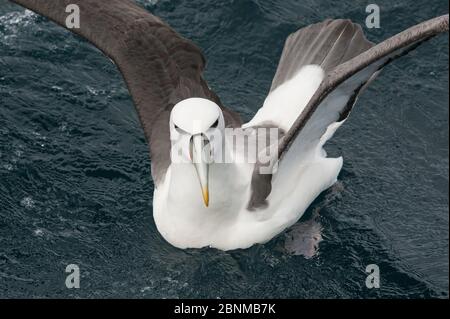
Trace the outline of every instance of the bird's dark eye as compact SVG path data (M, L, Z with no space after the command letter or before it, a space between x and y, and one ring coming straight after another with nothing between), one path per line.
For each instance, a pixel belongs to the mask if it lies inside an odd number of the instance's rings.
M211 126L211 128L217 128L219 124L219 119L217 119Z
M183 134L187 134L187 132L182 129L178 126L174 124L175 131L176 129L178 133Z

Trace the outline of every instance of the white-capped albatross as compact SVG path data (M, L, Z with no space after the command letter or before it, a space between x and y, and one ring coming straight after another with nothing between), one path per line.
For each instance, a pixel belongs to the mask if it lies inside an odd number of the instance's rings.
M199 48L177 33L162 21L131 0L11 0L16 3L48 18L64 27L67 16L66 7L70 4L79 5L81 15L80 28L71 30L89 41L115 62L123 75L139 115L150 149L152 173L155 184L153 212L158 230L167 241L178 248L193 248L212 247L224 250L247 248L258 243L265 243L298 221L308 207L318 195L336 182L343 163L342 158L328 158L322 147L347 118L360 93L377 75L384 66L412 50L425 41L449 29L449 15L438 17L415 26L377 45L367 41L360 26L348 20L329 20L303 28L288 38L269 94L261 108L249 123L243 124L238 114L224 107L215 93L209 88L202 75L205 60ZM257 161L250 161L247 151L262 140L267 141L261 152L256 146ZM267 132L275 130L276 136L274 140L268 138ZM244 141L242 145L228 142L240 139ZM262 161L258 155L268 155L268 161Z

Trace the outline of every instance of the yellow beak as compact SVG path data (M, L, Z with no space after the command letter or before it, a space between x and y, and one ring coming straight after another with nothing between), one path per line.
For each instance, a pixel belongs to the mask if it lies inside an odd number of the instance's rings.
M206 188L204 188L203 191L203 197L204 203L206 207L209 207L209 190Z
M193 136L191 143L192 143L192 149L193 153L192 156L192 160L196 170L199 180L202 192L203 200L206 207L209 207L209 185L208 181L209 177L209 165L207 156L209 155L209 150L205 145L207 141L205 137L201 134Z

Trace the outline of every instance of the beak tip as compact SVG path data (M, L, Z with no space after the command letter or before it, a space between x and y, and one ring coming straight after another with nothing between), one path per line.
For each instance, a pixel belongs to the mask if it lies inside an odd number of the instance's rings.
M203 195L204 203L206 207L209 207L209 194L208 190L203 190Z

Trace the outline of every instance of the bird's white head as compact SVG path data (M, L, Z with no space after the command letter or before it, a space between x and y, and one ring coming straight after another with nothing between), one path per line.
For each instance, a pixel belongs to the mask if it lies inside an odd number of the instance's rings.
M223 147L223 140L225 125L223 113L217 104L209 100L201 98L190 98L180 102L174 106L170 118L170 136L172 143L172 162L177 161L181 163L192 163L195 167L201 187L203 199L206 206L209 207L209 165L218 160L218 156L221 156L221 151Z

